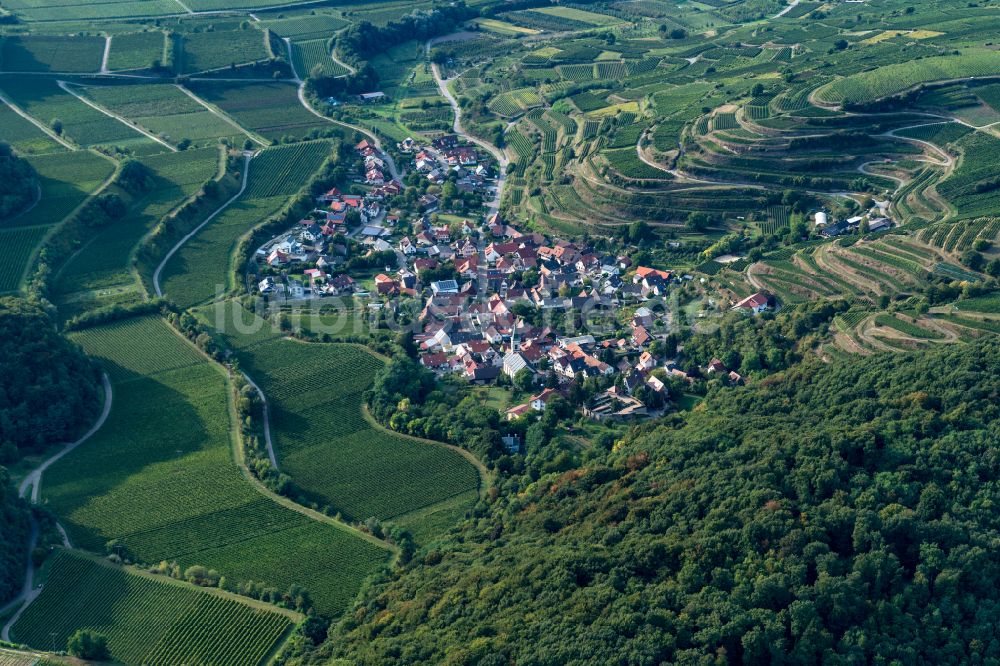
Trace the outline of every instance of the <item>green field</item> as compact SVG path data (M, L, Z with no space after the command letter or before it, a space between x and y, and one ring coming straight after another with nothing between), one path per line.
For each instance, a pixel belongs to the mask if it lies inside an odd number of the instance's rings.
M311 175L321 167L330 150L329 142L319 141L268 148L251 162L248 184L244 195L218 216L175 254L165 267L162 283L164 293L177 303L189 306L214 298L218 289L228 290L230 258L239 238L254 227L261 223L287 203L289 197L305 185Z
M234 463L226 382L222 373L158 319L149 317L88 329L72 337L111 372L115 394L109 421L90 441L58 462L46 474L43 493L50 507L60 516L75 545L99 552L114 538L137 560L148 563L177 560L184 567L197 564L216 569L235 585L255 580L283 592L296 583L308 589L317 610L328 615L340 613L353 596L362 580L385 562L388 552L340 527L324 523L275 502L260 494Z
M28 36L8 36L0 38L0 67L6 72L95 72L100 70L102 57L105 45L105 39L100 37L74 37L32 35Z
M55 80L47 78L6 78L0 81L0 89L12 98L13 102L43 124L53 126L57 120L61 123L63 137L81 146L115 146L145 153L162 151L162 147L125 124L92 108L61 88Z
M139 574L69 551L62 551L54 555L43 591L14 626L13 635L19 641L37 648L65 647L69 636L78 629L90 629L106 636L111 656L122 663L170 666L183 666L189 664L258 666L285 636L294 622L294 616L167 580Z
M218 171L220 155L215 147L152 156L141 160L152 172L153 185L138 197L115 187L112 191L123 199L128 208L125 215L93 233L87 243L82 246L61 269L56 279L56 300L62 310L61 315L65 318L101 305L100 291L111 290L108 295L120 302L125 296L116 292L125 287L133 289L132 298L138 298L137 287L131 268L130 257L143 236L153 229L162 217L198 191L205 182L215 177ZM82 298L73 294L100 290L96 298Z
M150 68L156 63L166 65L164 58L165 38L164 33L158 30L144 32L128 33L113 36L107 64L109 70L114 71L143 69Z
M284 83L213 84L198 82L189 84L189 88L208 102L217 106L236 120L240 125L269 139L276 140L285 136L302 137L332 129L332 124L312 114L298 102L296 85Z
M236 145L241 145L247 137L239 128L216 115L176 86L161 84L144 84L123 86L90 86L80 89L84 94L103 107L134 122L173 145L177 145L186 139L194 145L214 145L220 138L227 138Z

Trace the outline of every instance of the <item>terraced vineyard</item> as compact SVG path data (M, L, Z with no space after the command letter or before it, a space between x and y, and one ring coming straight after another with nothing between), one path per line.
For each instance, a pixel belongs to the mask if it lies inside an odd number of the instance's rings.
M826 85L817 91L817 98L825 103L844 104L856 104L873 101L902 92L916 85L933 81L966 78L1000 74L1000 55L993 51L979 50L956 55L927 58L918 61L888 65L866 72L855 74Z
M872 299L884 294L892 296L910 293L927 285L930 274L936 271L965 271L957 265L943 261L943 257L931 249L921 245L911 237L890 236L874 241L860 242L846 248L831 244L800 251L786 258L769 258L751 268L749 273L764 287L770 289L786 302L797 302L834 297L851 298L860 294Z
M75 545L101 553L111 539L139 562L177 561L182 567L202 565L223 573L234 587L257 580L282 592L297 584L308 590L317 611L329 616L342 612L364 578L387 560L389 552L343 528L296 511L262 495L234 462L225 377L158 318L145 317L85 330L73 337L107 368L113 379L115 400L107 423L88 443L60 460L46 473L42 496L60 517Z
M924 243L948 253L959 254L973 247L977 240L991 244L997 241L1000 236L1000 218L987 217L944 224L933 225L926 227L920 231L918 237Z

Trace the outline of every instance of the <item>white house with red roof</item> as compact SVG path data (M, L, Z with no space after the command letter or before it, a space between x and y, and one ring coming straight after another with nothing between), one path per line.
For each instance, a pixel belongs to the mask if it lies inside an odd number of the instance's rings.
M743 299L734 305L733 309L745 310L754 314L758 314L766 310L771 307L771 296L767 293L762 291L751 295Z

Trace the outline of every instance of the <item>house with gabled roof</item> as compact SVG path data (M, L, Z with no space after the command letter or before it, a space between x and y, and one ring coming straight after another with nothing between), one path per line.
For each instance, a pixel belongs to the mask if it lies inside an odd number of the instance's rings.
M754 314L758 314L766 310L771 307L772 297L766 292L761 291L753 294L741 300L734 305L732 309L737 310L743 310Z

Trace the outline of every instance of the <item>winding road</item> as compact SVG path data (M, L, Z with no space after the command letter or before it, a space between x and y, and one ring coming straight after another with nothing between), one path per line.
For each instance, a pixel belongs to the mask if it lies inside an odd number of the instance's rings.
M393 180L402 182L402 175L393 159L382 146L382 142L374 133L359 126L333 119L317 111L309 102L305 94L306 81L301 78L295 69L294 62L290 59L289 64L292 70L294 80L298 82L298 98L302 106L308 111L314 115L332 124L338 125L362 134L372 143L381 154L388 167Z
M42 475L49 467L92 437L105 423L110 413L113 401L113 392L109 377L105 372L102 376L102 385L105 397L101 414L93 426L81 437L74 442L68 443L30 472L22 481L18 488L19 496L28 500L33 504L38 504ZM21 592L13 599L0 609L0 614L16 607L17 611L7 620L0 632L0 639L10 642L10 631L25 610L40 594L41 588L34 588L35 567L31 555L38 541L39 529L37 522L32 515L30 519L31 529L28 546L28 554L24 582ZM68 537L62 526L57 524L63 539L64 544L68 544Z
M498 172L496 192L495 198L488 204L489 216L498 212L504 190L509 162L505 152L492 144L468 133L461 124L461 109L456 99L448 87L448 83L454 79L446 79L442 78L438 64L432 62L431 66L433 74L441 93L448 101L454 111L453 132L489 152L498 163ZM428 52L430 47L430 42L428 42Z

